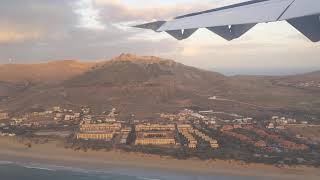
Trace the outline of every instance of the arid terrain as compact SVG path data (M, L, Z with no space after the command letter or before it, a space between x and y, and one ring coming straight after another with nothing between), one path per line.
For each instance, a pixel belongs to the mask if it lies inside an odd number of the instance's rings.
M315 72L308 74L292 76L275 77L267 76L234 76L228 77L218 73L206 71L184 65L176 62L155 57L143 57L127 54L123 54L112 59L95 63L89 63L77 61L57 61L40 64L9 64L0 66L0 109L7 110L12 113L26 112L32 108L45 108L57 105L77 107L88 105L98 112L115 106L124 116L134 114L139 117L147 118L158 112L173 112L185 107L203 110L211 109L235 112L245 115L256 117L262 117L271 114L284 113L297 116L307 114L313 117L319 117L320 111L320 89L317 84L320 78L320 72ZM217 98L209 100L213 95ZM301 87L304 82L305 86Z

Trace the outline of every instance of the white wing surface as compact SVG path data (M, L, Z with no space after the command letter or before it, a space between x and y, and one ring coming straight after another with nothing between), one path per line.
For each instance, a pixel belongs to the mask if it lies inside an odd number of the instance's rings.
M166 32L179 40L185 39L191 36L198 28L206 28L227 40L232 40L241 36L257 24L262 23L273 22L286 20L293 26L313 42L317 42L320 41L320 0L252 0L246 2L200 12L180 16L168 21L159 21L135 26L135 27L147 29L151 29L157 32Z

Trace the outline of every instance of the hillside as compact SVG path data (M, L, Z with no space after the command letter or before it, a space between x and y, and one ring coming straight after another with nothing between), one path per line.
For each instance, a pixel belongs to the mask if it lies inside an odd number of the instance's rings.
M123 54L110 60L92 64L87 64L75 62L68 62L69 65L64 67L58 66L61 62L48 63L52 66L49 72L44 73L39 64L25 66L25 72L33 71L33 76L15 76L15 70L11 76L16 78L2 78L10 82L22 82L31 77L32 82L39 82L35 85L29 85L27 89L11 91L15 93L8 93L8 83L1 86L10 98L0 103L0 109L6 107L15 113L26 111L32 107L39 107L48 108L56 105L77 107L84 106L89 106L98 112L115 107L126 117L135 114L137 118L150 118L161 112L175 112L184 108L193 108L205 110L212 109L219 111L231 112L253 116L263 116L282 112L300 114L320 114L320 92L276 84L275 80L288 77L244 76L227 77L218 73L206 71L184 65L170 60L149 56L142 57L128 54ZM219 97L213 101L208 99L212 96ZM40 77L40 73L45 74Z
M143 57L127 54L123 54L105 63L99 64L91 70L83 74L70 79L63 83L65 92L66 92L68 101L78 104L87 104L100 110L104 108L110 108L110 106L117 106L118 110L129 111L136 114L152 114L162 112L170 111L174 112L182 108L191 106L196 102L205 102L213 91L220 92L219 87L228 78L218 73L205 71L201 70L168 60L155 57Z
M274 110L282 109L286 111L291 111L303 113L306 111L316 112L320 112L320 91L310 91L306 89L298 88L277 83L277 80L283 77L271 76L235 76L229 78L228 85L228 97L232 99L236 99L240 101L253 103L257 105L263 106L267 109L276 109Z
M314 72L298 75L289 76L279 77L274 78L273 81L275 84L285 86L297 88L301 89L310 90L316 92L320 92L320 71L315 71L317 72Z
M85 63L77 61L71 60L66 60L62 61L55 61L47 63L35 64L8 64L0 65L0 82L12 83L19 84L24 83L22 84L35 83L57 83L70 78L76 75L78 75L86 71L92 67L96 63Z
M5 99L11 96L13 96L18 93L24 90L25 88L25 86L21 85L12 84L10 83L0 82L0 102Z
M65 105L77 107L87 105L89 105L99 112L108 108L115 107L126 114L139 114L145 117L151 116L155 113L171 111L173 112L185 107L189 107L195 104L201 104L208 106L206 101L212 92L221 93L219 87L225 83L226 77L218 73L201 70L168 60L155 57L143 57L127 54L123 54L118 57L114 58L109 61L96 64L87 71L81 74L72 77L59 84L47 86L35 86L23 92L17 94L8 101L6 101L7 105L14 111L24 111L33 106L50 107L56 105Z
M226 80L226 77L218 73L201 70L178 63L171 60L168 60L155 57L141 57L129 54L123 54L105 63L102 63L92 68L93 69L73 78L67 80L64 84L69 87L78 86L86 87L87 86L104 86L108 87L117 86L161 86L168 85L177 86L183 88L209 89L220 82Z
M285 76L278 79L284 80L288 82L305 82L312 81L320 83L320 71L317 71L313 72L304 74L288 76Z

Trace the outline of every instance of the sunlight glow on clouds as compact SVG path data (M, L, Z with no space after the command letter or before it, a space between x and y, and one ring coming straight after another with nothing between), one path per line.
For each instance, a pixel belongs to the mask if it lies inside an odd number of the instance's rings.
M187 13L214 8L235 3L243 2L248 0L122 0L23 0L2 0L0 10L0 63L6 62L9 57L20 63L46 61L54 59L69 59L92 60L111 58L122 53L132 53L140 55L153 55L173 59L188 65L209 69L244 69L249 67L257 69L278 68L298 68L320 69L320 43L312 43L286 22L259 24L242 37L231 42L226 41L217 35L205 29L200 29L188 39L181 41L177 41L166 33L161 33L129 27L133 25L154 20L166 20Z
M94 7L93 2L94 4L93 0L81 0L77 2L75 6L75 11L80 17L80 27L92 29L103 29L105 28L104 24L100 21L99 12L99 10Z
M14 42L17 43L22 42L28 40L36 39L40 37L40 33L38 32L27 32L16 29L2 29L0 32L0 45L1 43L5 44Z

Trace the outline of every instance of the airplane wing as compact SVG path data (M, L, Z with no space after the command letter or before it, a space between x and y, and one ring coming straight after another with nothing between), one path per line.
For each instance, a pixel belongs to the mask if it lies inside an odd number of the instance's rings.
M280 21L286 21L312 41L316 42L320 41L320 0L252 0L246 2L209 10L176 17L174 19L167 21L158 21L135 26L134 27L154 30L157 32L166 32L177 39L182 40L188 38L199 28L206 28L227 40L232 40L238 38L244 34L257 24L260 23L264 23Z

